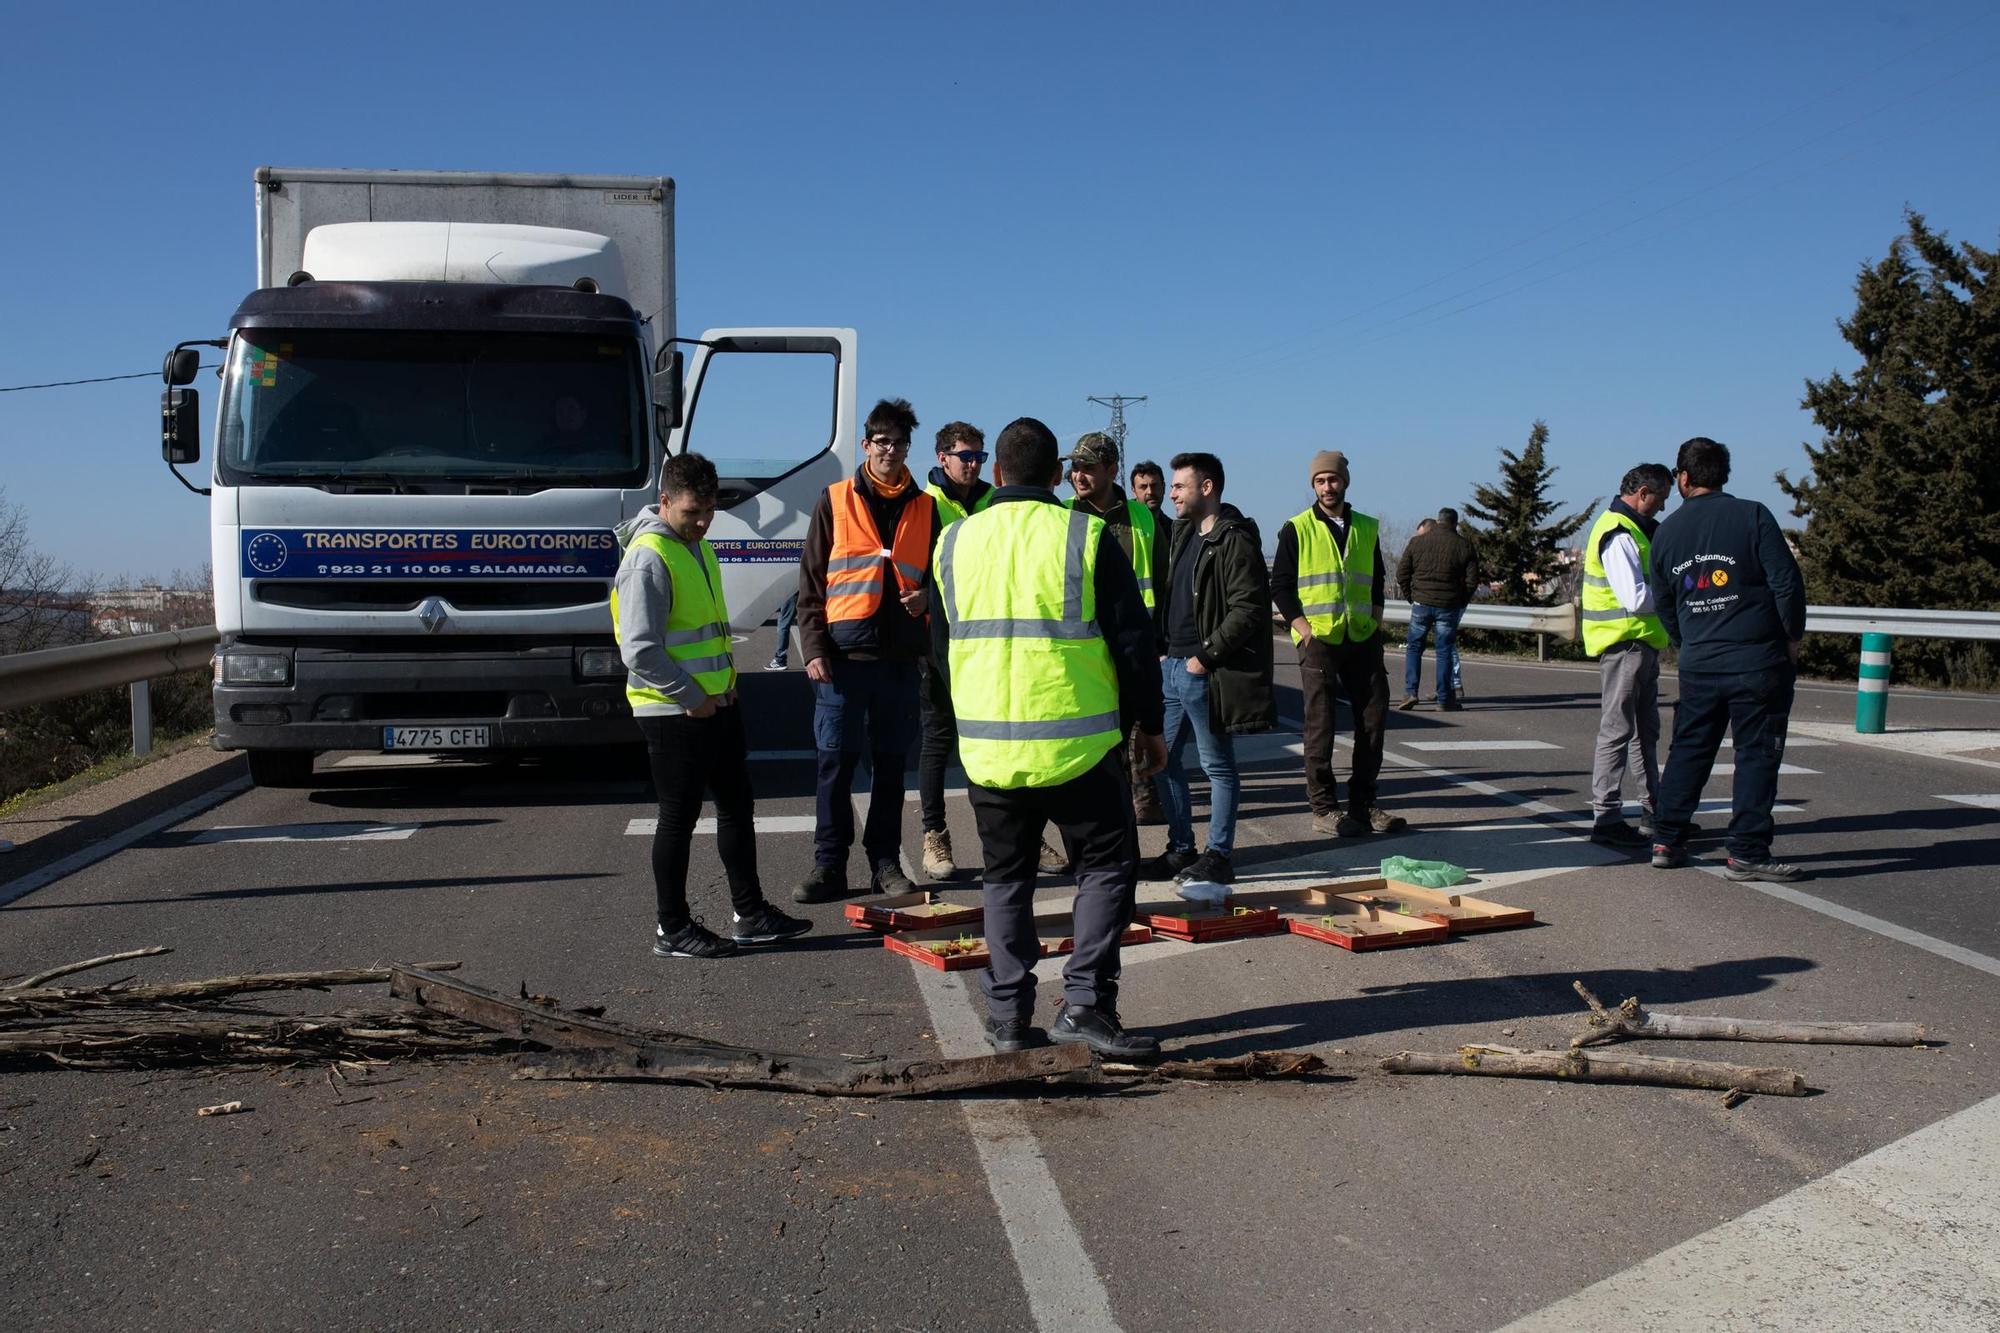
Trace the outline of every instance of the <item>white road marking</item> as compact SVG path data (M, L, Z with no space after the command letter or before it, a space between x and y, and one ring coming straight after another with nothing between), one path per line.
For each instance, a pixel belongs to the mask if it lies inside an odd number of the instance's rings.
M1804 892L1789 885L1754 881L1727 881L1734 887L1747 888L1939 956L2000 978L2000 959L1961 946L1846 907ZM1721 864L1693 863L1698 868L1718 877L1726 878Z
M1729 815L1733 813L1733 804L1730 798L1706 798L1699 801L1696 810L1696 814L1714 814ZM1802 813L1802 807L1781 803L1777 803L1772 806L1773 813ZM1625 811L1632 814L1644 813L1640 801L1627 801L1624 805Z
M1107 1289L1090 1258L1045 1157L1017 1101L969 1099L960 1102L1026 1294L1035 1326L1045 1333L1118 1330ZM968 972L945 972L913 964L917 986L925 1001L940 1050L947 1059L979 1054L989 1050L979 1018L968 1001Z
M1943 795L1936 798L1978 808L2000 811L2000 794L1970 794L1966 795Z
M1786 749L1822 747L1831 747L1836 743L1829 740L1788 733L1786 741ZM1720 743L1723 748L1733 748L1733 737L1724 737Z
M1403 741L1399 743L1403 748L1427 752L1458 752L1558 750L1563 747L1553 743L1537 740L1520 739L1516 740Z
M394 824L347 822L261 826L223 826L201 830L188 836L183 845L204 845L228 843L308 842L339 841L399 841L407 839L424 825L420 823Z
M194 798L46 866L0 885L0 906L4 906L111 855L141 840L215 806L251 788L250 780L244 776Z
M810 815L759 814L754 819L755 830L758 834L811 832L816 828L816 818ZM630 818L625 832L627 836L652 836L657 832L658 816ZM712 816L698 819L693 832L697 835L714 835L717 831L716 821Z
M1702 1333L1717 1329L1755 1329L1784 1333L1833 1333L1894 1328L1990 1333L2000 1306L2000 1158L2000 1098L1991 1098L1907 1136L1751 1211L1507 1326L1503 1333L1564 1333L1578 1329L1618 1329L1636 1333Z
M1880 734L1860 734L1845 724L1795 722L1791 724L1792 735L1805 734L1833 742L1894 751L1898 753L2000 770L2000 761L1978 757L1966 752L2000 748L2000 729L1892 729Z
M1789 764L1781 763L1777 770L1780 775L1805 776L1820 776L1822 771ZM1734 763L1715 763L1711 769L1711 776L1729 776L1734 774L1736 766Z

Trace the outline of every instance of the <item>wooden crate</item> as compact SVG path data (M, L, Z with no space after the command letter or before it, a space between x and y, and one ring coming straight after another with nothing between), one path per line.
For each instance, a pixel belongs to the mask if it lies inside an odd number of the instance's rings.
M1287 927L1292 933L1327 942L1354 952L1435 942L1446 938L1450 932L1445 925L1384 909L1371 903L1354 902L1338 894L1321 894L1325 902L1299 912L1286 914Z
M844 907L845 920L857 928L887 931L923 930L975 924L983 920L983 907L977 903L970 904L947 902L923 891L885 897L870 903L851 903Z
M1508 906L1465 894L1417 886L1400 881L1375 879L1334 884L1338 897L1358 903L1375 901L1391 910L1444 925L1451 934L1518 927L1534 923L1534 911Z
M1202 907L1191 905L1182 910L1160 909L1141 909L1139 919L1157 934L1178 940L1194 942L1213 942L1283 933L1285 926L1277 907L1240 906L1226 904L1218 907Z
M884 947L927 965L946 971L981 969L991 964L983 936L960 929L932 929L885 934ZM1075 948L1069 917L1065 914L1036 917L1039 956L1045 957L1067 955ZM1139 945L1152 941L1153 933L1146 925L1133 924L1120 937L1121 946Z

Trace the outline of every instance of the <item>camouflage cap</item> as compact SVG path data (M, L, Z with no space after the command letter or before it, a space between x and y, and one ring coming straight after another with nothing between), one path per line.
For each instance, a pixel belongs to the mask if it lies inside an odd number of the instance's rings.
M1070 466L1087 466L1110 465L1115 467L1119 460L1119 453L1116 443L1108 434L1101 432L1092 432L1079 437L1069 455Z

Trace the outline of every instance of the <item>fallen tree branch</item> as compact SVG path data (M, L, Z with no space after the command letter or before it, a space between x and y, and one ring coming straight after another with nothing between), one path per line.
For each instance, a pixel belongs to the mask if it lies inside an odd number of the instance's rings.
M212 1000L237 995L280 990L321 989L347 985L379 984L390 980L390 968L368 968L237 975L169 983L91 987L25 987L0 990L0 1022L18 1018L50 1019L81 1010L114 1008L123 1009ZM423 965L429 971L450 971L462 966L457 960ZM91 961L99 964L120 956Z
M1297 1078L1325 1070L1326 1062L1318 1056L1307 1052L1279 1051L1254 1051L1241 1056L1198 1060L1166 1061L1150 1066L1107 1063L1102 1067L1107 1074L1134 1076L1149 1080L1213 1081L1240 1081Z
M1909 1046L1920 1045L1927 1036L1923 1025L1900 1022L1805 1022L1668 1014L1644 1009L1636 996L1626 998L1616 1009L1609 1009L1578 979L1572 986L1592 1010L1586 1030L1571 1040L1570 1047L1577 1048L1625 1039L1648 1038L1823 1044Z
M495 1054L517 1049L519 1045L470 1024L420 1011L352 1011L316 1016L236 1015L226 1017L154 1015L0 1031L0 1066L44 1060L84 1068L127 1068L239 1060L385 1058L418 1054L441 1055Z
M1439 1074L1561 1079L1576 1082L1631 1083L1794 1096L1805 1095L1804 1074L1788 1069L1741 1066L1719 1062L1627 1055L1611 1055L1578 1049L1555 1051L1522 1051L1468 1045L1455 1054L1404 1052L1382 1059L1380 1068L1393 1074Z
M524 999L516 999L463 981L400 965L392 969L391 995L515 1038L552 1048L554 1056L527 1055L519 1063L519 1076L536 1079L629 1079L799 1092L831 1096L912 1096L959 1091L1070 1073L1092 1067L1093 1059L1086 1048L1057 1046L955 1060L894 1061L767 1051L707 1041L677 1033L646 1030Z
M101 956L52 968L12 983L1 989L12 991L32 989L60 977L123 961L169 953L171 949L165 946L151 946Z

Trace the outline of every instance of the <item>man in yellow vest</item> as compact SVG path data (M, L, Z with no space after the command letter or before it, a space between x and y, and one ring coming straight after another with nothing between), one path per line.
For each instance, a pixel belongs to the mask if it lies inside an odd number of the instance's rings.
M1100 519L1081 508L1065 510L1052 491L1059 474L1058 442L1045 423L1022 417L1002 430L995 445L997 487L986 510L945 528L934 559L933 648L956 712L960 755L982 844L984 928L991 961L982 979L989 1010L987 1033L997 1051L1018 1050L1050 1040L1083 1043L1114 1059L1149 1059L1159 1054L1157 1040L1125 1031L1117 1010L1121 935L1133 918L1137 852L1124 740L1136 730L1145 778L1163 767L1162 698L1154 628L1123 550ZM1053 822L1075 852L1077 888L1070 931L1076 946L1065 965L1063 1005L1046 1034L1033 1026L1038 946L1033 900L1043 830Z
M1163 594L1167 568L1168 542L1152 506L1135 498L1129 498L1118 483L1120 455L1116 441L1104 432L1090 432L1078 438L1068 458L1068 474L1075 496L1068 504L1101 518L1126 555L1138 579L1143 602L1153 617L1164 653ZM1135 817L1141 824L1165 823L1165 815L1155 783L1139 780L1136 769L1132 773Z
M739 945L772 943L808 932L812 923L783 914L765 900L759 880L746 737L738 697L728 613L717 559L705 536L715 512L719 481L713 463L697 453L664 460L658 509L643 512L616 530L624 553L611 596L613 627L628 674L626 694L646 742L659 810L652 855L657 913L654 953L660 957L719 958L735 954ZM705 792L715 800L718 850L727 875L734 913L731 939L723 939L690 914L686 893L692 838Z
M1407 827L1407 821L1380 808L1376 802L1388 707L1387 675L1377 634L1384 606L1385 579L1376 518L1354 511L1346 500L1350 465L1342 452L1324 449L1315 455L1308 469L1316 503L1281 526L1271 570L1272 602L1288 623L1298 649L1304 704L1304 764L1314 832L1347 837L1394 833ZM1344 695L1354 710L1353 764L1345 811L1341 810L1332 763L1336 695Z
M953 879L958 873L945 812L944 785L945 770L956 743L955 721L949 700L927 658L921 659L919 790L923 837L922 870L931 880ZM980 476L989 456L983 431L967 422L953 421L940 428L935 437L936 466L931 470L925 492L931 496L942 527L986 508L994 488Z
M1586 540L1582 600L1582 637L1586 654L1599 659L1601 687L1600 722L1592 770L1593 842L1636 851L1649 848L1659 793L1659 650L1669 642L1648 585L1652 539L1673 488L1673 476L1663 464L1647 463L1633 467L1622 478L1619 495L1593 525ZM1636 829L1623 814L1623 781L1629 768L1642 780L1642 824Z

